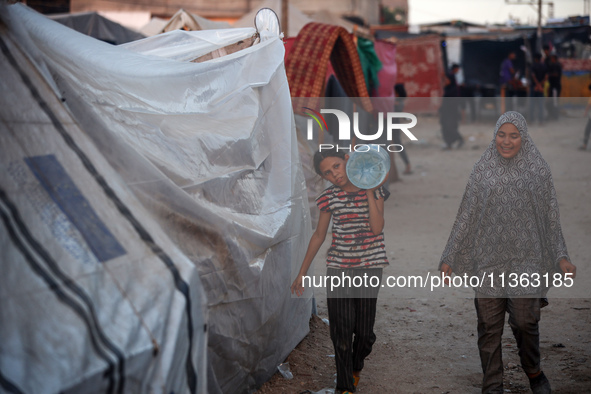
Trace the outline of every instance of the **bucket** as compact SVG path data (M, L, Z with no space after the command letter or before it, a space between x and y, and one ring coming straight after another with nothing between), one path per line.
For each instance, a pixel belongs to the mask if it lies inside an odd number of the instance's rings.
M367 151L357 151L349 153L349 159L346 165L346 172L348 177L352 184L362 189L370 189L378 186L383 182L390 169L390 157L385 147L372 144L367 146Z

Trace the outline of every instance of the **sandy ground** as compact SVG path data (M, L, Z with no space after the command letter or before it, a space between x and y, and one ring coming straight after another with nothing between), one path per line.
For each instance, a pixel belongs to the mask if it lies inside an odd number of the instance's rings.
M476 341L476 320L472 289L452 288L428 290L385 288L380 290L376 326L377 341L366 363L357 392L362 393L479 393L482 376ZM542 126L529 126L530 134L551 168L560 206L561 221L571 260L579 268L574 288L552 289L549 294L550 305L543 309L540 325L542 366L556 393L589 393L591 388L591 151L576 150L581 144L585 120L578 111ZM419 143L405 145L413 167L413 175L401 176L401 181L390 184L391 197L386 203L386 244L391 263L383 275L435 275L438 262L447 240L471 169L491 140L495 119L473 123L462 123L460 130L467 142L461 149L443 151L437 119L432 117L419 117L419 124L412 130L420 139ZM335 372L333 350L326 324L320 319L327 318L325 291L316 289L318 316L311 320L310 333L287 358L294 379L287 380L278 373L260 389L258 393L291 393L314 392L334 387ZM513 393L529 392L528 380L521 369L516 346L510 327L506 324L503 339L503 359L505 366L505 391ZM314 275L323 275L325 270L323 257L328 246L327 240L313 263ZM403 168L402 161L396 158L398 169Z

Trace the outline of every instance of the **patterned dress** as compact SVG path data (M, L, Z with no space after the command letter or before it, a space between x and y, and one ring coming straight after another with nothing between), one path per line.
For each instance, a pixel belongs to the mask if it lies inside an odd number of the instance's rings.
M557 198L549 166L542 157L529 135L526 122L521 114L511 111L502 115L497 122L492 142L475 165L471 174L451 233L440 262L448 264L456 275L475 275L486 280L484 285L475 290L486 296L514 296L539 294L544 292L543 274L551 275L559 269L558 263L563 258L569 259L561 227ZM512 123L519 131L522 142L521 148L517 155L509 159L503 158L496 149L495 138L500 127L506 123ZM511 273L518 277L523 274L530 279L537 276L542 278L541 283L524 282L516 286L509 286L508 280Z
M367 195L365 190L354 192L347 192L338 187L333 185L322 192L316 201L320 211L331 212L333 224L332 229L332 243L328 251L327 264L328 268L382 268L389 264L385 249L383 232L376 236L371 230L369 223L369 212ZM376 199L382 198L386 200L390 194L385 188L381 187L375 191Z

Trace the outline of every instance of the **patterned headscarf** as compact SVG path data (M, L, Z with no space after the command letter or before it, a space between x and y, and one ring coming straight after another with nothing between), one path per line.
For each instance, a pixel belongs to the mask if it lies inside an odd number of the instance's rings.
M558 270L558 262L563 258L569 259L561 228L557 199L550 170L528 133L526 121L521 114L512 111L501 115L496 125L492 142L475 165L471 174L452 230L440 262L448 264L456 275L467 274L485 278L485 283L477 291L481 294L491 296L508 296L541 294L542 286L510 287L508 280L510 274L526 274L530 280L533 274L543 275L549 273L551 282L552 274ZM510 159L503 158L497 151L495 140L499 127L509 122L519 130L522 142L519 152ZM500 279L504 273L504 287ZM494 283L491 287L491 273Z

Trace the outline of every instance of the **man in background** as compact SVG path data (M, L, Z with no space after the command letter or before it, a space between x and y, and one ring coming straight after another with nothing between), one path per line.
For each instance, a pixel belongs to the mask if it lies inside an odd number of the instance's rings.
M530 120L533 124L537 114L538 125L542 125L544 120L544 86L548 78L547 68L542 61L542 57L540 53L536 53L533 58L533 63L531 67L530 82L530 109L529 114Z
M549 61L547 66L549 87L548 95L549 99L549 119L558 119L559 113L558 99L561 93L561 85L562 67L558 59L557 55L553 54L554 55L550 55Z
M513 99L512 97L516 96L516 83L518 82L516 78L516 72L514 68L513 61L515 60L516 56L515 52L510 52L501 64L500 76L501 92L501 96L506 98L505 101L506 111L512 110L512 104Z

